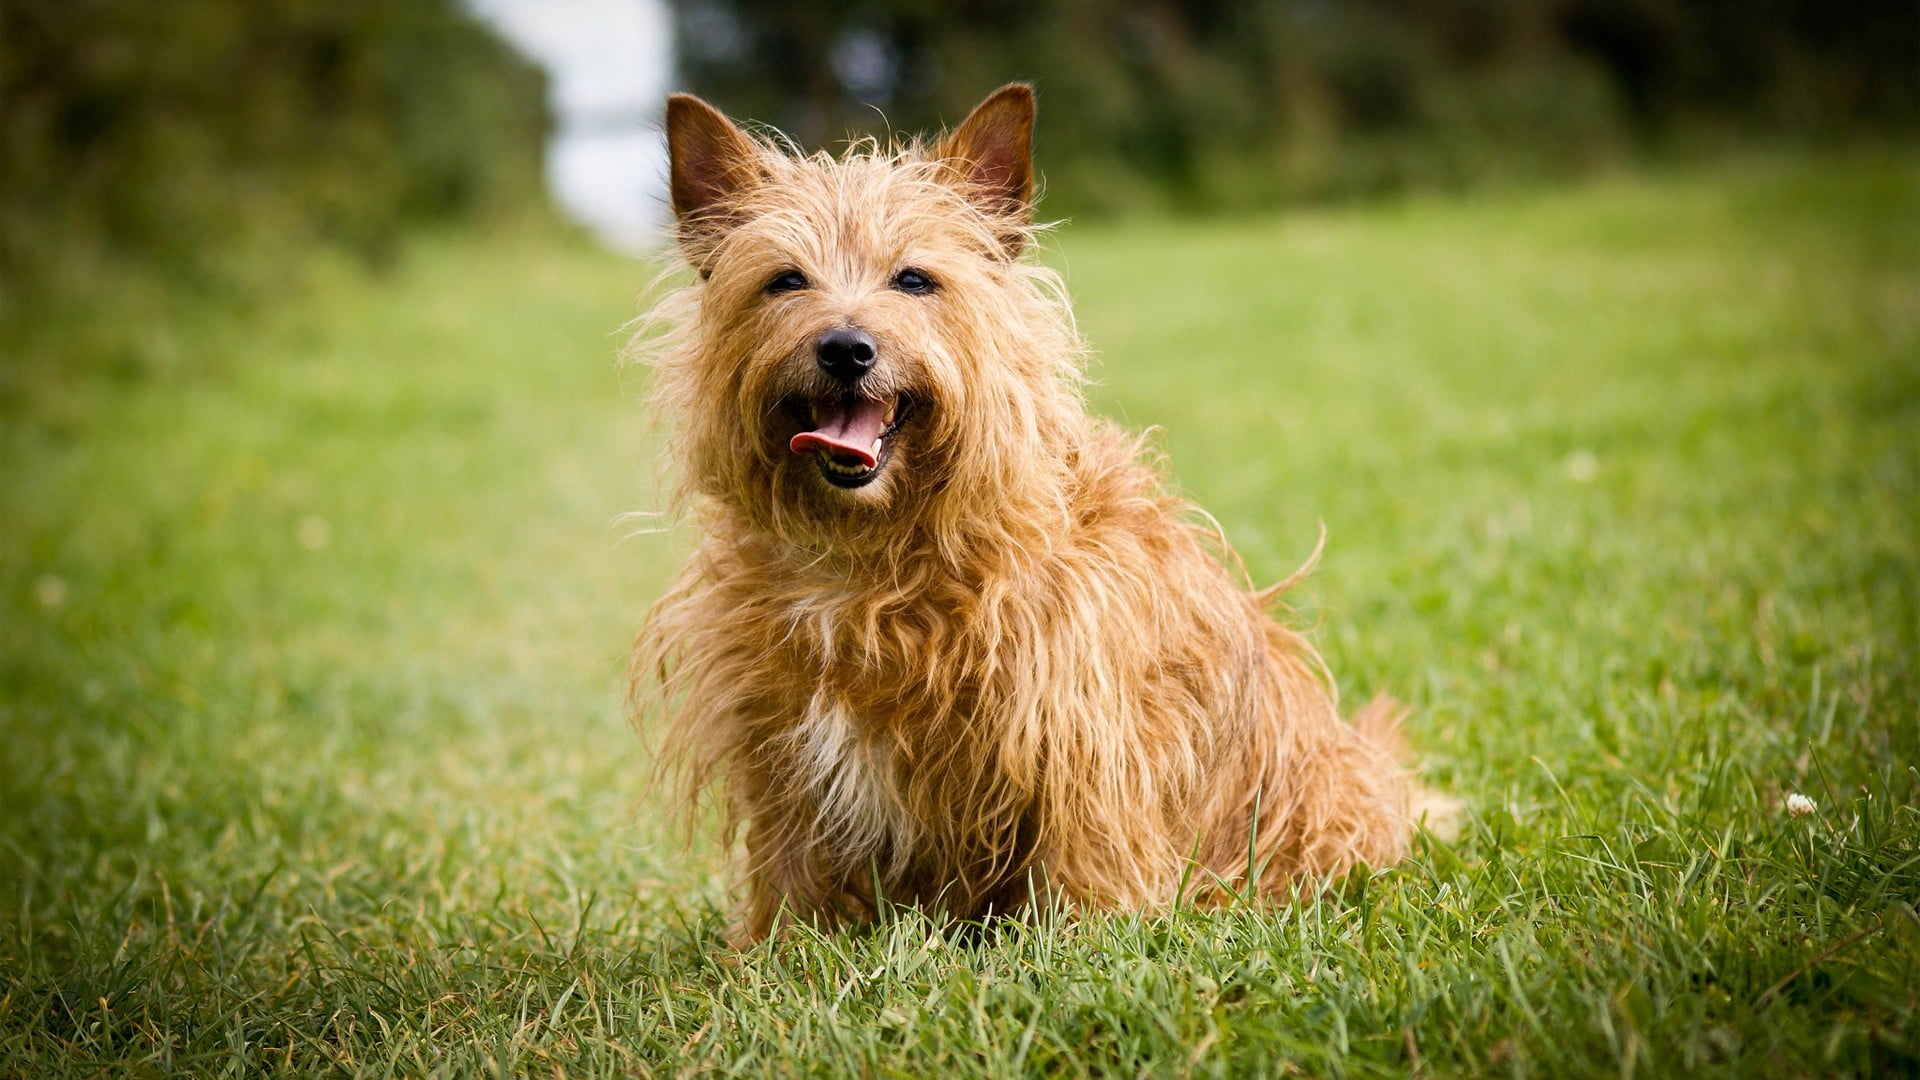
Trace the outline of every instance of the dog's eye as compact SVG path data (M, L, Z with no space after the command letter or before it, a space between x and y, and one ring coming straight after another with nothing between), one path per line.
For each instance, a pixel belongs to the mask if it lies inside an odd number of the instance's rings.
M898 291L913 294L929 293L935 289L935 283L922 271L909 268L901 271L894 277L892 285Z
M772 278L764 287L763 291L770 295L791 292L805 289L809 284L805 276L797 270L788 270Z

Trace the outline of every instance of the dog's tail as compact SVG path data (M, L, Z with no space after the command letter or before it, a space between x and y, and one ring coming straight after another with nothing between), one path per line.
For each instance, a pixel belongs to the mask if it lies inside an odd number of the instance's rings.
M1379 694L1352 716L1351 723L1358 734L1404 766L1409 761L1401 727L1412 708L1388 695ZM1450 841L1457 837L1463 808L1458 799L1434 790L1418 782L1410 768L1407 780L1407 802L1410 819L1440 839Z

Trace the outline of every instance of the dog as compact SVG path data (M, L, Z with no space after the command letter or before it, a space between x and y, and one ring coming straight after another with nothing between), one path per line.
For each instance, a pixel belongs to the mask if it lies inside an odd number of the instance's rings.
M1084 351L1058 276L1024 257L1034 241L1033 88L1013 83L992 94L944 137L892 146L862 141L837 157L747 133L698 97L673 95L665 111L677 248L692 274L655 312L644 348L682 499L701 527L697 550L647 616L633 655L638 714L666 713L663 757L691 797L717 787L745 881L732 933L746 945L801 921L828 929L872 919L887 903L912 904L960 921L1062 910L1143 909L1290 893L1356 867L1392 865L1410 849L1416 792L1395 745L1399 707L1383 698L1344 723L1314 647L1269 613L1283 584L1253 592L1216 526L1167 490L1162 465L1141 440L1086 410Z

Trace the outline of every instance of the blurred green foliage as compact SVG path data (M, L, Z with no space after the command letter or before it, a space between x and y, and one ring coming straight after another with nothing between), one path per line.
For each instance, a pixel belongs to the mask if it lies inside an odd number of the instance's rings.
M920 130L956 119L989 88L1016 77L1039 83L1044 109L1039 150L1052 213L1088 214L1144 207L1207 211L1368 196L1410 188L1449 188L1585 172L1653 144L1755 134L1851 134L1913 129L1920 118L1920 18L1910 2L1799 0L1265 0L977 0L962 4L899 0L675 0L683 80L736 114L770 122L812 146L853 131Z
M155 314L207 297L238 303L270 296L311 265L315 251L338 251L377 266L393 257L397 232L416 222L501 216L541 200L541 149L548 126L542 74L471 18L455 0L7 0L0 13L0 411L33 381L102 368L139 372L180 350L150 337Z

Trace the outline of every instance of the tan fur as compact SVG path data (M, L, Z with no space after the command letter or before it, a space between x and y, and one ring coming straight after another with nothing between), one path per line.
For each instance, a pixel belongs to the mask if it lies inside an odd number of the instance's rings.
M1235 580L1230 551L1194 508L1166 493L1162 466L1132 437L1085 410L1082 347L1055 275L1018 257L1029 239L1031 91L1018 85L1001 90L942 143L802 156L742 133L704 103L677 96L668 109L681 247L697 278L655 313L672 330L650 345L657 408L672 426L669 448L703 537L696 552L649 616L634 653L639 698L668 714L666 760L679 767L689 795L717 784L732 834L744 837L746 895L736 924L741 941L761 939L785 917L834 924L872 917L877 899L927 905L959 918L1019 911L1039 895L1074 908L1153 907L1239 892L1282 893L1355 866L1396 862L1410 843L1409 785L1391 750L1397 706L1370 706L1358 731L1340 720L1317 653ZM852 492L828 485L809 455L790 453L781 402L824 392L812 349L817 335L843 325L867 330L879 357L861 392L917 405L877 479ZM889 287L901 266L922 269L939 284L930 296ZM807 289L769 295L765 283L788 267L805 274Z

